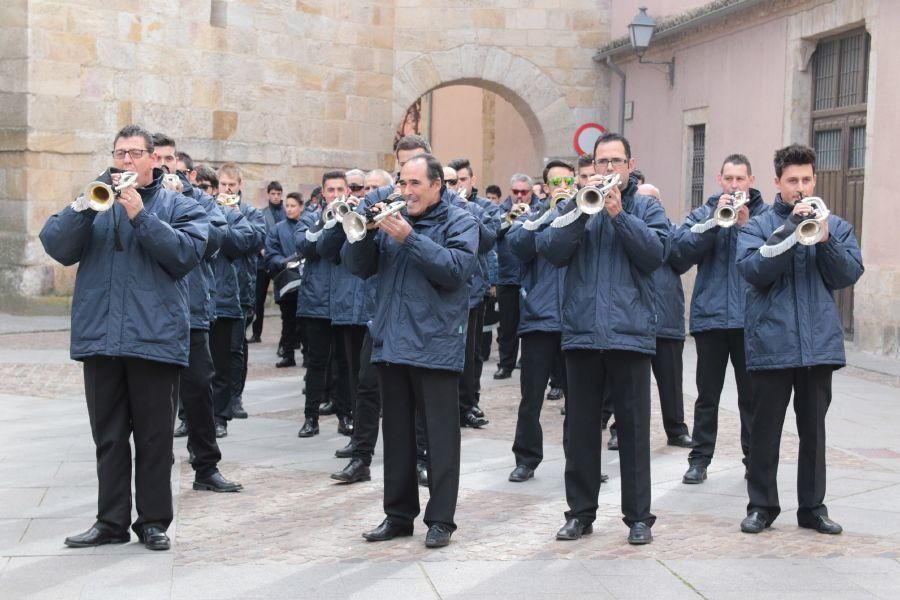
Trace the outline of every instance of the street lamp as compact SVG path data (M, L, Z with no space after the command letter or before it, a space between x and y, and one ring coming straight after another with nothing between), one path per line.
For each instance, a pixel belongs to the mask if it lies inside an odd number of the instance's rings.
M674 85L674 68L675 60L674 55L671 61L647 61L643 60L643 55L649 47L655 33L656 21L646 13L647 7L640 7L640 12L636 15L628 26L630 34L631 44L637 54L641 64L649 64L666 65L668 68L668 79L671 87Z

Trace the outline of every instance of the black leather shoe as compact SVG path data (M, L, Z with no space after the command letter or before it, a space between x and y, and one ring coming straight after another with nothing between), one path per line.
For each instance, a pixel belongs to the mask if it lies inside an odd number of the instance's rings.
M560 409L560 414L562 415L566 415L566 410L565 406L562 406Z
M506 379L512 377L512 371L508 369L504 368L498 368L494 374L492 379L499 380Z
M352 418L347 416L340 416L338 419L338 424L337 431L339 434L351 437L353 433L354 426Z
M296 362L293 356L285 357L280 361L275 364L275 368L283 368L292 367L296 366Z
M761 513L756 511L750 513L741 521L740 528L742 532L747 533L756 534L761 532L770 525Z
M74 548L81 548L97 546L108 544L121 544L130 542L130 535L128 531L117 532L103 528L99 528L95 524L85 532L65 538L65 545Z
M567 541L576 540L585 535L590 535L593 531L592 524L584 525L578 518L570 518L563 527L559 529L556 535L556 540Z
M552 387L546 395L546 399L550 401L557 401L562 399L564 395L562 388Z
M609 475L605 473L601 473L600 478L601 485L602 484L608 482L609 479Z
M820 516L822 515L816 517L814 521L801 523L798 525L804 528L815 529L818 533L836 535L842 533L842 527L838 524L826 516Z
M413 528L412 524L406 525L401 525L394 522L389 518L386 518L379 526L372 530L361 534L368 541L373 542L390 540L396 537L407 537L413 535Z
M312 437L319 434L319 429L318 420L312 417L307 417L304 422L298 433L298 437L305 438Z
M243 488L241 484L227 480L219 471L215 471L212 475L202 478L195 478L193 485L193 489L199 491L228 492L240 492Z
M525 465L518 465L510 474L508 478L509 482L524 482L534 477L534 470Z
M188 434L188 428L186 422L182 420L179 425L174 432L174 438L186 437Z
M608 450L613 451L618 451L619 448L617 434L613 433L610 438L607 445Z
M355 450L355 444L350 440L343 448L336 450L334 454L336 458L350 458Z
M215 430L215 434L216 438L222 438L227 437L227 425L224 423L216 423Z
M331 401L327 401L320 404L319 408L319 412L320 416L327 416L335 414L335 409L334 405Z
M241 401L238 401L232 408L232 417L236 419L248 419L248 414L244 408Z
M478 417L471 412L469 412L462 416L461 421L461 425L464 427L474 428L479 429L489 423L489 421L483 417Z
M484 418L484 413L477 404L472 407L471 412L473 414L477 417Z
M427 466L421 464L417 464L417 476L418 484L423 487L429 487L429 476Z
M247 339L248 344L258 343L262 342L260 336L254 335Z
M447 546L450 542L452 531L450 527L441 523L435 523L430 526L426 535L425 544L427 548L437 548Z
M349 463L344 469L338 472L331 474L330 478L345 483L353 483L371 480L370 469L367 465L365 465L362 459L354 458Z
M651 528L646 523L638 522L633 524L630 528L629 534L627 539L629 544L634 545L642 545L651 543L653 538L652 537Z
M150 550L161 551L170 549L170 540L165 531L159 526L152 525L144 528L139 537L141 542L143 542L146 548Z
M685 448L692 448L696 445L690 435L686 434L681 434L676 437L667 439L667 445Z
M707 468L702 465L690 465L689 468L684 475L682 480L684 484L700 484L707 479Z

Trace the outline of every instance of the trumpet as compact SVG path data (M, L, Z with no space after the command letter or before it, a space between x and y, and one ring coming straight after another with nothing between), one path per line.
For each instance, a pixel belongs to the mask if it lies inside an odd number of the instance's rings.
M732 203L728 205L724 205L717 208L714 215L715 224L721 228L727 228L731 227L737 223L738 214L739 208L746 204L749 199L748 194L743 191L736 191L731 194L732 198Z
M171 173L164 174L162 182L164 187L170 190L177 191L177 187L181 184L180 179L177 174Z
M599 213L604 208L605 200L613 188L619 185L621 179L619 173L613 173L605 176L600 186L586 186L578 191L574 197L575 202L581 213L589 215Z
M549 211L553 211L556 207L558 203L572 198L574 194L568 189L564 188L557 191L551 198L549 206Z
M88 200L88 207L98 212L103 212L109 210L113 205L117 197L126 189L137 185L137 173L129 171L125 171L120 173L119 183L114 185L108 184L102 181L94 181L88 185L83 194Z
M505 225L511 225L519 217L523 215L527 215L531 213L530 205L525 203L517 203L512 205L509 211L504 218Z
M220 193L216 198L217 203L221 206L232 207L236 205L240 202L240 196L237 194Z
M358 205L359 199L353 196L346 198L342 196L334 201L325 211L322 218L325 223L333 221L341 223L346 215L353 212L353 208Z
M385 200L386 206L378 212L374 213L367 211L365 215L355 212L350 212L343 217L341 224L349 243L355 243L365 238L368 231L377 227L383 220L392 215L400 212L406 206L406 202L400 193L395 192Z
M811 197L805 198L801 197L800 202L808 204L813 208L812 213L797 226L796 235L798 243L805 245L814 245L820 242L824 236L825 232L824 223L830 214L823 200L819 197Z

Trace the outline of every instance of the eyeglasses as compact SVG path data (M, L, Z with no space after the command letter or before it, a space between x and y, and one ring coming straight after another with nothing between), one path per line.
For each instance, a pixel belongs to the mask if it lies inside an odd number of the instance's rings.
M561 185L563 182L568 186L572 186L575 182L575 178L572 176L557 176L550 179L549 182L553 187Z
M604 168L608 168L608 165L612 165L614 167L621 167L627 163L627 158L616 157L609 159L598 159L594 161L594 167L600 169Z
M524 196L529 194L530 192L531 194L531 190L520 190L512 189L511 192L514 195L520 195Z
M146 149L131 149L127 150L119 149L121 150L116 150L111 153L114 158L118 160L123 160L127 154L134 160L138 159L145 153L150 153L150 151Z
M445 183L452 186L455 185L457 185L458 181L458 179L445 179Z
M352 191L356 192L360 191L364 189L363 185L354 184L352 185L348 185L349 189Z
M213 188L212 184L206 183L199 183L195 186L204 191L207 191Z

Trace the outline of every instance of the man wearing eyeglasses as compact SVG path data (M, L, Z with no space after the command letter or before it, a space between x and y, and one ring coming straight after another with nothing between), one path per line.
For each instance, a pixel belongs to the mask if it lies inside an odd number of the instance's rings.
M179 371L189 363L190 315L186 275L202 261L208 238L209 216L196 201L162 186L163 171L153 168L156 160L151 133L136 125L128 125L116 134L112 156L116 172L105 171L99 178L108 184L119 185L122 171L136 173L136 184L117 193L111 207L100 213L90 206L89 198L83 195L47 220L39 236L48 255L67 267L78 263L72 306L70 357L83 363L86 401L96 452L98 487L97 520L87 531L65 539L66 546L81 548L129 542L129 525L149 550L167 550L171 546L166 531L173 518L171 479L174 409ZM132 471L131 436L135 447L135 494L138 519L131 523L131 493Z
M537 251L555 266L568 266L562 305L562 345L566 361L567 400L565 485L568 507L565 524L557 533L558 540L574 540L593 531L601 479L601 446L598 442L604 387L610 386L618 423L623 519L630 528L628 543L645 544L652 542L651 528L656 518L650 511L650 368L656 345L657 316L651 276L667 257L670 241L665 212L656 199L638 194L636 182L630 175L635 166L627 138L610 132L598 138L594 148L596 174L587 183L600 184L603 175L617 173L622 181L606 195L602 212L592 215L576 212L575 202L567 204L558 220L537 235Z

